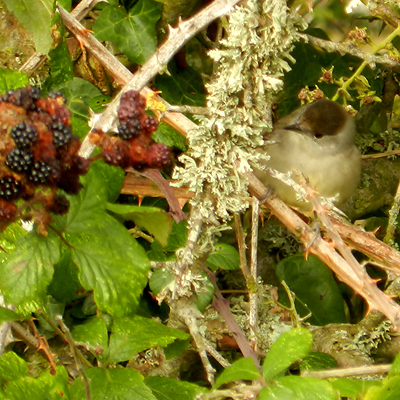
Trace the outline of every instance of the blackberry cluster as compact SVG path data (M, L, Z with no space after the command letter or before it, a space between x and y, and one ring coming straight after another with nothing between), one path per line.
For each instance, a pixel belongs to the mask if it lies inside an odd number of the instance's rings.
M157 130L158 125L158 121L145 113L146 102L139 92L135 91L129 91L122 94L117 114L119 123L118 128L118 137L108 137L101 132L92 135L92 142L98 145L103 151L103 158L107 163L125 168L129 167L140 168L164 168L170 165L172 161L172 153L169 147L160 143L154 143L152 140L152 133Z
M11 129L11 136L15 143L18 148L23 149L29 148L37 141L38 137L38 133L36 129L33 125L27 124L23 121L15 126Z
M44 218L37 208L31 208L33 204L42 203L48 212L62 214L68 211L69 203L65 196L56 194L57 189L62 189L69 194L76 194L81 188L79 177L88 171L90 162L78 156L80 145L79 137L72 135L71 122L71 113L65 105L66 100L61 93L54 93L42 99L39 88L28 87L9 91L0 98L0 175L0 228L4 228L9 222L18 218L23 218L25 210L37 221ZM15 201L21 199L28 202L16 205ZM48 222L37 225L46 227ZM43 219L50 222L51 217ZM43 234L47 233L42 229Z
M0 179L0 198L7 200L12 200L16 199L20 196L21 190L21 183L13 177L11 176L6 176Z

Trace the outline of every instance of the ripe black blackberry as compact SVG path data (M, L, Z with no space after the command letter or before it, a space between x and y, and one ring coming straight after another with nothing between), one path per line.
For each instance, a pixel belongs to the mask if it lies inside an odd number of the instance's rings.
M119 137L123 140L129 140L143 132L143 129L141 124L139 120L138 119L135 119L131 120L127 120L119 121L118 132Z
M36 162L35 162L28 176L28 178L32 183L37 184L41 184L45 183L49 181L51 177L52 174L53 176L56 172L52 166L42 161L38 161Z
M7 176L0 179L0 198L4 199L5 200L14 200L20 197L21 191L21 185L19 181L10 176Z
M51 128L53 132L53 143L56 148L59 147L63 146L69 143L72 137L71 129L69 126L65 126L62 122L57 122L53 124Z
M121 95L120 105L130 104L131 105L135 107L137 107L144 108L146 104L145 98L144 97L140 95L140 92L131 90L126 92Z
M25 149L29 148L37 141L38 137L38 133L36 129L33 125L28 124L23 121L16 125L11 129L11 135L17 147L21 149Z
M19 172L25 172L29 170L33 162L33 156L31 152L27 150L23 150L18 148L14 148L16 149L11 150L9 154L6 157L6 165L14 171Z

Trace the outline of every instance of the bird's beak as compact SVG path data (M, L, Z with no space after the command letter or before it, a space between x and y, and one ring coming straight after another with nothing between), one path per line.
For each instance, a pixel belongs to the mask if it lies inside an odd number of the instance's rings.
M284 127L283 129L287 130L291 130L300 132L304 132L303 131L301 124L298 122L294 123L296 124L289 125Z

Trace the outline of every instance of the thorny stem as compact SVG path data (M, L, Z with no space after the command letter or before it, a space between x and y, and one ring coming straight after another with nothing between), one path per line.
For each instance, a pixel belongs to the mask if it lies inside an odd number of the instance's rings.
M384 374L390 371L392 367L392 364L385 364L381 365L377 365L357 367L337 369L333 369L322 371L305 371L301 373L301 376L306 377L311 377L319 379L344 378L349 377L371 375L380 374Z

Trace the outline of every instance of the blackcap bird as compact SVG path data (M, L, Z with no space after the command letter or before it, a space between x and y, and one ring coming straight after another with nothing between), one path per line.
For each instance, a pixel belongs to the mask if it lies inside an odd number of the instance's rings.
M334 204L339 207L349 199L359 184L361 171L361 158L359 150L355 146L355 136L356 132L354 122L350 115L343 107L332 101L326 100L320 100L311 104L303 106L278 121L275 125L273 130L266 139L266 143L261 150L270 156L269 161L262 161L266 166L282 173L288 173L292 172L291 177L295 182L303 182L304 178L300 179L301 174L305 177L309 185L318 192L320 196L327 198L334 198ZM291 206L303 212L312 210L311 203L303 197L296 195L296 191L292 187L278 179L273 177L266 171L255 169L254 173L262 182L274 190L279 198Z

